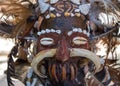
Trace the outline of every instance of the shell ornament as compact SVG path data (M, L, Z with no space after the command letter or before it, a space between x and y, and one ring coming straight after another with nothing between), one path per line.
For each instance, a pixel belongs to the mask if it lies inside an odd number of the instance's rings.
M8 86L15 86L13 82L15 82L13 78L18 79L26 86L120 86L120 64L118 63L119 57L116 53L116 49L120 42L119 38L120 36L120 0L6 0L0 2L0 36L13 39L15 45L12 49L8 56L9 60L8 59L7 78ZM102 45L106 46L106 50L105 55L99 54L97 53L100 51L99 47L100 47L99 43Z

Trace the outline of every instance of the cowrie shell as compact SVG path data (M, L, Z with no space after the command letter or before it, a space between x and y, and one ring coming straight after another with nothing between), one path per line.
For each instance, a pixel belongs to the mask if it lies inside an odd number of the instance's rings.
M45 37L47 38L43 38L40 40L40 44L45 45L50 45L54 43L54 40L51 38L49 38Z
M87 39L83 37L77 37L73 38L72 42L77 45L79 45L87 43Z

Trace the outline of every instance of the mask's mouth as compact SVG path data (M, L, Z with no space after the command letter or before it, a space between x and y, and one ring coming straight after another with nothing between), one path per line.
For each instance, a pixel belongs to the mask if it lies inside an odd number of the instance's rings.
M93 63L95 68L94 73L99 72L101 64L100 65L100 61L99 58L96 56L97 55L92 52L88 50L84 49L73 48L71 49L70 50L70 57L71 59L75 59L75 57L80 58L85 58L89 60ZM53 60L56 54L56 49L48 49L46 50L40 51L34 58L31 64L32 67L34 71L39 77L43 78L47 78L47 76L39 71L38 66L39 64L39 67L43 59L45 59L47 57L53 58ZM53 70L56 68L56 64L55 66L53 62L52 66ZM73 65L69 65L71 69L74 69L74 66ZM62 71L65 71L63 70L67 67L63 66L62 69L63 67ZM68 61L69 63L69 58Z

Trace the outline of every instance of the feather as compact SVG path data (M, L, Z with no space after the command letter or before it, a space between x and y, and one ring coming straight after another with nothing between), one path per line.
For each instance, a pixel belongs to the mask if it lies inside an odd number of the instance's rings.
M120 17L118 16L120 16L119 11L120 13L120 8L116 6L116 3L110 0L89 0L91 1L90 4L91 2L91 7L89 16L91 21L92 21L99 26L102 26L100 25L108 27L109 26L111 25L110 24L108 23L104 25L102 22L107 22L105 21L112 22L112 19L111 21L107 21L110 20L111 16L114 17L112 18L117 17L114 19L116 19L115 23L117 23L119 21ZM107 15L107 19L106 20L101 22L101 18L99 18L100 13L104 13L105 15L106 17ZM111 26L114 26L116 24L112 25ZM108 16L109 14L110 16ZM113 21L114 23L114 20Z
M118 69L113 66L111 68L109 65L108 70L110 74L111 78L116 85L116 86L120 86L120 68L118 68ZM116 66L120 66L120 64L118 65Z
M19 46L14 46L11 51L11 53L7 56L9 57L7 71L7 78L8 86L14 86L13 82L12 84L12 79L11 78L16 76L15 71L14 62L13 57L16 56L17 52L17 47Z
M17 28L17 30L16 30L14 26L15 26L28 22L26 21L28 17L29 18L32 14L33 16L32 12L32 9L30 8L24 4L21 4L26 1L9 0L6 1L1 1L0 4L0 14L1 12L0 21L1 23L0 24L3 23L4 23L8 26L11 26L11 28L6 28L6 26L0 25L0 32L2 35L7 34L7 37L12 37L14 36L10 36L14 33L19 33L17 31L19 31L19 29L26 29L24 28ZM14 37L16 36L15 34ZM3 20L4 18L4 22Z
M48 9L50 6L50 5L44 2L42 1L44 0L38 0L41 13L45 13Z

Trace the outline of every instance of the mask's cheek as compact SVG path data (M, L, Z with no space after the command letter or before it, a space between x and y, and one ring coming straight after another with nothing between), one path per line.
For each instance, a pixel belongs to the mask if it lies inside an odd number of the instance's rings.
M55 33L51 32L52 33L48 33L40 35L37 41L37 51L38 53L43 50L56 48L59 40L60 38L60 34Z
M73 43L72 48L76 48L89 50L91 49L89 43L85 43L87 44L78 45L74 45Z
M85 33L81 32L71 32L73 33L66 38L68 38L68 42L71 48L77 48L90 50L89 38ZM87 31L85 30L83 31L87 33ZM80 29L81 31L83 30L81 29ZM68 34L70 32L69 30ZM77 30L77 29L76 28L76 30ZM78 28L78 30L79 30L79 29Z

